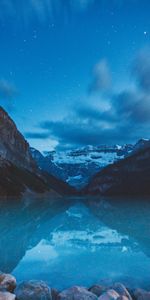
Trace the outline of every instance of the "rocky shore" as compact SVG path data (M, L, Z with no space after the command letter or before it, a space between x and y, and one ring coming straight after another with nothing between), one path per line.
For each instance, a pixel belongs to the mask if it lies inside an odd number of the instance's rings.
M150 300L150 292L142 289L138 289L128 290L124 285L120 283L116 283L111 286L107 287L99 284L94 285L89 288L85 287L77 286L72 287L62 291L57 290L48 286L45 282L41 281L32 280L18 284L17 283L15 277L9 274L0 273L0 300Z

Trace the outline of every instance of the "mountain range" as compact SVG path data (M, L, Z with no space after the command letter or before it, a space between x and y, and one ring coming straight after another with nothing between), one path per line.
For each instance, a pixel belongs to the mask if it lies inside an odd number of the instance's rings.
M91 146L64 152L59 152L53 151L44 153L44 156L38 151L32 148L31 150L32 156L40 167L42 169L65 181L78 190L80 195L111 195L109 196L118 195L146 195L150 194L150 139L141 139L134 145L128 144L121 146L117 145L111 146L103 145L95 147Z
M146 139L141 139L134 145L128 144L121 146L117 145L111 146L104 145L96 146L89 146L62 152L52 151L41 153L37 150L30 147L28 143L23 136L18 130L15 124L8 114L0 106L0 196L1 198L12 197L18 198L27 195L47 195L51 196L78 195L149 195L150 193L150 140Z
M69 184L79 190L87 185L92 176L101 170L106 166L115 162L125 157L129 153L133 150L133 145L127 145L121 146L117 145L111 146L101 145L96 147L92 146L82 147L84 148L75 149L68 151L60 152L54 151L46 152L43 154L37 150L31 147L32 156L40 168L57 177L61 179Z

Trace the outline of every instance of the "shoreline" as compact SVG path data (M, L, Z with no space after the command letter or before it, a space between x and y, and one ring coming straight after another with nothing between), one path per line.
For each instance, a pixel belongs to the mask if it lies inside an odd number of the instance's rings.
M7 274L0 272L0 300L87 300L146 300L150 300L150 290L148 291L140 288L128 289L126 286L119 282L117 282L109 286L102 285L100 284L96 284L90 287L74 286L64 290L60 291L53 288L49 286L46 282L38 280L33 280L25 281L21 283L17 284L16 278L12 274Z

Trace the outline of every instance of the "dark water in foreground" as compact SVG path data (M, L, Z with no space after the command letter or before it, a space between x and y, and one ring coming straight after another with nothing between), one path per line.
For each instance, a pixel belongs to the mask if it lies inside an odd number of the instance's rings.
M150 199L141 199L137 200L124 198L119 201L114 199L66 199L54 201L42 201L35 204L29 202L20 204L14 203L8 205L0 204L0 270L14 274L18 281L33 279L40 279L46 281L52 286L61 289L75 285L80 285L89 286L95 283L102 282L110 284L113 281L121 281L132 288L137 286L150 288Z

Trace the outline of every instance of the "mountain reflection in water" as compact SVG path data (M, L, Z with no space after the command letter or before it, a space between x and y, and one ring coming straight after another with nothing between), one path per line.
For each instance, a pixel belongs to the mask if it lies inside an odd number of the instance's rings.
M110 283L110 281L121 281L129 286L133 286L150 287L150 276L149 272L150 266L150 203L149 199L140 199L136 201L135 199L100 199L96 198L78 199L69 199L65 198L52 201L45 200L34 202L19 203L15 202L9 203L2 202L0 208L0 266L1 271L11 273L16 276L18 281L33 279L39 279L47 281L51 286L61 289L74 285L80 285L89 286L95 283L101 282Z

